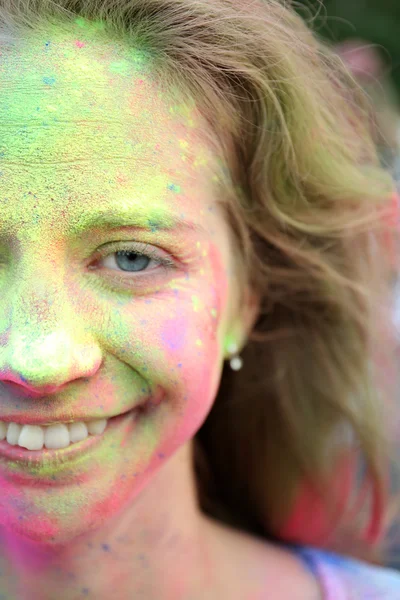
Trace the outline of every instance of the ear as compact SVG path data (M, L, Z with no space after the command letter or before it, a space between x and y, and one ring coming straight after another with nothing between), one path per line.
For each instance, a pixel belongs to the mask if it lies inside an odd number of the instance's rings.
M244 345L252 330L257 320L260 313L261 299L259 295L253 290L247 287L244 296L243 305L241 308L241 313L240 318L242 322L243 331L244 335L243 345Z
M261 299L259 295L249 288L246 288L245 292L243 293L240 306L237 311L235 316L232 320L231 325L225 339L225 353L228 358L229 355L229 348L233 346L237 346L239 354L245 345L250 334L260 313Z

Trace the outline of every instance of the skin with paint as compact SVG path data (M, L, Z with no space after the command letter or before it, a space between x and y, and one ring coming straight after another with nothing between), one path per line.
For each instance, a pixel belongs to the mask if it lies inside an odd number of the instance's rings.
M151 66L143 54L113 42L85 38L81 29L68 35L55 29L45 40L32 35L23 48L6 50L1 61L0 119L9 125L2 129L0 193L0 326L1 416L28 415L43 424L58 415L61 422L118 415L143 404L143 408L107 429L94 449L75 460L29 466L0 458L0 586L5 598L35 600L94 598L165 600L212 600L226 595L235 600L273 598L320 598L315 583L296 560L283 550L214 522L200 512L196 499L191 440L211 410L230 343L243 344L257 314L257 301L251 298L238 311L238 293L230 231L216 198L215 185L223 175L220 159L203 134L207 128L194 103L171 100L152 77Z

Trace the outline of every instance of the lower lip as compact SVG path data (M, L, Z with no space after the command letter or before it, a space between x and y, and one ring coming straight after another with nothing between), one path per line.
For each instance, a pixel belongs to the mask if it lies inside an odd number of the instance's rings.
M90 454L102 443L104 438L112 433L116 429L125 423L130 422L135 422L139 412L138 410L132 410L128 412L109 419L105 431L100 435L90 435L85 439L79 442L73 443L69 446L65 448L57 449L28 450L16 445L12 446L5 440L0 441L0 466L4 459L26 466L45 467L59 467L64 463L71 463L79 458Z

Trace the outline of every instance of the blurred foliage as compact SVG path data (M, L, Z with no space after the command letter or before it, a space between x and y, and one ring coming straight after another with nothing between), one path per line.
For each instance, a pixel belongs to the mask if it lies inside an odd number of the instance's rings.
M387 65L388 71L391 75L397 91L398 98L400 99L400 0L325 0L320 2L316 0L297 0L296 7L299 13L308 20L312 17L314 18L314 30L321 36L335 43L354 38L362 39L376 46Z

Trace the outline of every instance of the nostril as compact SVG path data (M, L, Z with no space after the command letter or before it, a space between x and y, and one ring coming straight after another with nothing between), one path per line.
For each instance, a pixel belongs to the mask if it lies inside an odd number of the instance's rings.
M62 386L30 386L29 384L21 383L21 384L14 381L6 380L0 381L3 383L20 396L28 398L38 398L52 393L59 392Z

